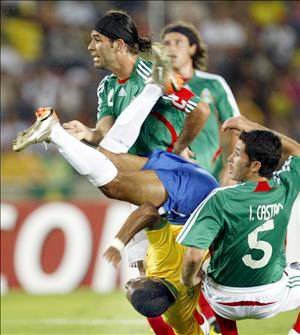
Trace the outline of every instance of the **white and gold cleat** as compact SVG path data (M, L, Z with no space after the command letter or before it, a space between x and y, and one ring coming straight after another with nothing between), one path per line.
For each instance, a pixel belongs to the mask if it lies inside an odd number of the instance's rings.
M37 118L35 122L31 127L24 131L18 133L16 138L13 142L13 150L17 152L21 151L31 144L46 142L50 142L50 137L51 131L55 125L59 122L58 118L54 110L50 107L41 107L37 109L35 114Z
M158 43L154 43L152 46L153 61L152 76L152 81L153 81L161 86L166 94L171 94L181 89L183 85L183 80L179 75L175 74L172 68L171 60L167 54L166 48L162 44Z

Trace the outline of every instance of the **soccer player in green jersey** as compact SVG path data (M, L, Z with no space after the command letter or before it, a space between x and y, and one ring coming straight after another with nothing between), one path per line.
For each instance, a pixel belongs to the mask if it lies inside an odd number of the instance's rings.
M206 48L197 30L192 24L180 21L168 24L162 31L161 39L167 50L172 62L173 70L180 74L185 81L185 85L196 94L200 96L210 105L212 112L201 131L190 145L191 155L201 166L209 171L220 181L222 186L233 182L229 180L226 164L222 164L225 156L230 153L236 141L236 136L231 134L222 140L222 145L223 149L220 148L220 125L226 120L234 116L239 115L239 110L233 95L227 83L221 76L203 71L206 65ZM215 329L215 333L218 333L218 329L213 312L201 295L199 303L204 314Z
M152 50L150 40L140 37L134 22L127 14L121 11L109 11L103 17L99 19L91 33L91 41L88 47L96 68L109 70L113 73L105 77L100 83L97 90L98 100L98 106L97 123L94 129L89 128L77 121L68 122L63 127L79 139L98 146L99 143L108 132L110 133L100 145L107 149L116 153L121 152L128 152L140 155L147 155L155 149L162 149L179 154L189 145L198 133L204 123L203 116L209 109L208 105L200 98L188 91L178 92L178 96L163 96L162 88L148 81L152 74L152 63L140 57L138 53ZM137 129L141 130L136 141L132 139L132 133ZM186 118L182 111L188 113Z
M271 317L280 312L300 308L300 263L292 263L286 267L285 250L285 238L293 204L300 190L300 145L288 137L271 131L240 116L226 121L223 125L223 130L232 129L242 131L234 151L228 160L230 176L240 184L218 189L202 202L192 216L177 239L179 243L189 247L183 266L182 280L186 285L197 284L201 281L198 275L204 256L208 249L212 250L210 264L205 278L202 283L202 291L217 315L222 316L219 320L221 328L225 325L222 334L229 334L227 327L236 328L235 322L228 324L231 320L251 318L257 319ZM289 334L300 334L300 316ZM280 170L276 171L282 155L282 150L285 161ZM222 318L228 319L224 324Z
M222 149L225 154L221 154L219 129L221 124L227 119L240 114L234 97L227 83L221 76L205 72L206 54L206 49L197 30L192 24L180 21L168 24L162 31L161 36L162 43L166 46L168 53L172 60L173 69L182 76L185 81L185 85L197 95L201 97L210 105L212 112L204 127L191 144L190 149L194 154L194 158L199 164L217 177L224 186L228 181L228 176L227 171L223 165L222 159L227 159L223 157L229 154L233 148L236 140L235 136L226 138Z

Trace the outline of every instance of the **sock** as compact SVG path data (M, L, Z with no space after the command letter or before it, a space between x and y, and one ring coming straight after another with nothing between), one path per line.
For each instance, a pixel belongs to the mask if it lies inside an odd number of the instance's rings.
M300 335L300 333L295 330L296 329L291 329L288 334L289 335Z
M226 319L216 314L216 318L221 330L222 335L238 335L238 334L236 322L237 321Z
M289 335L299 335L300 333L300 314L299 312L297 318L296 322L291 330L290 329Z
M147 318L149 324L156 335L175 335L175 334L171 326L170 326L165 322L161 316L157 316L159 317L149 318Z
M146 84L143 90L124 110L119 116L112 127L100 143L100 146L114 153L127 153L138 137L142 125L157 101L162 95L162 89L156 84Z
M57 146L59 151L64 157L73 167L80 174L86 176L91 183L96 186L99 187L108 183L116 177L117 173L117 169L109 159L97 150L83 143L75 138L62 128L58 122L53 128L51 132L51 142Z
M203 313L207 320L209 320L215 317L214 311L212 309L208 303L202 292L200 292L200 295L198 303L199 303L200 309L202 313Z
M200 326L201 325L205 322L204 316L203 318L203 315L196 310L195 310L194 314L195 318Z

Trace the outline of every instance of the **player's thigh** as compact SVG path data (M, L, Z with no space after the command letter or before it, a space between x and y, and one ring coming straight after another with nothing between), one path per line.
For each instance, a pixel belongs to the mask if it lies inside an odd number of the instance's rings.
M161 206L166 200L168 196L167 192L163 184L157 175L153 170L144 170L140 171L130 172L125 172L119 175L119 186L125 194L126 191L125 197L128 201L135 204L140 205L148 201L152 203L156 206Z
M137 171L142 169L147 162L148 158L130 154L116 154L101 147L98 147L98 150L103 153L106 157L110 159L116 167L117 167L118 171Z

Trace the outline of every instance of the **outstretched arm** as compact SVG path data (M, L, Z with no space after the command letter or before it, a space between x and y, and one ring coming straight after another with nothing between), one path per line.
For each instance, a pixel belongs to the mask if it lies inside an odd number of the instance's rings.
M121 228L104 253L104 257L116 267L119 263L121 259L121 255L120 253L124 246L126 246L130 240L134 237L135 234L144 229L148 227L153 229L160 221L160 216L155 206L151 202L146 202L130 214Z
M225 131L229 129L234 130L241 131L264 130L270 131L277 135L281 139L283 150L283 155L286 157L291 155L294 156L300 156L300 144L295 141L287 136L267 128L257 123L252 122L243 116L237 116L239 117L234 117L225 121L222 127L222 131Z

